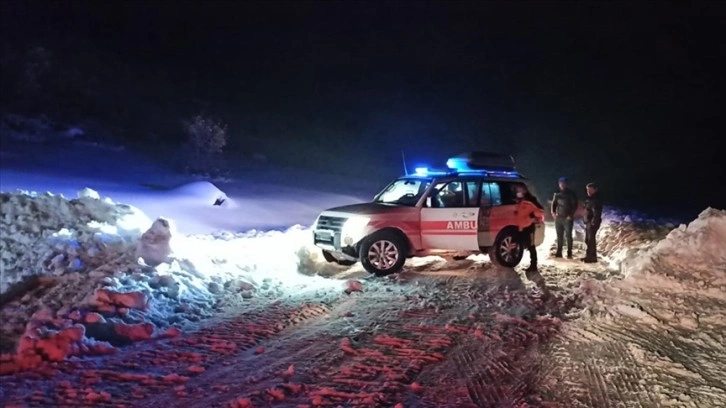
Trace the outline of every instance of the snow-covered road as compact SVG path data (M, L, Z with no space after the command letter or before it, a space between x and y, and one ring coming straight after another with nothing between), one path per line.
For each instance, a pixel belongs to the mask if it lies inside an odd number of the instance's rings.
M58 363L34 373L20 373L4 379L2 399L37 406L65 404L76 406L92 400L101 406L129 405L134 406L182 405L197 407L226 406L250 402L254 406L294 406L309 404L316 406L396 406L510 406L526 403L535 404L553 390L545 350L561 327L561 318L576 305L575 298L556 293L545 296L513 270L493 268L490 264L473 265L466 275L409 271L392 279L362 281L363 291L344 294L327 305L308 297L218 321L201 330L172 339L131 346L110 357Z
M149 407L182 405L192 407L255 406L296 407L300 406L503 407L717 407L725 405L722 326L701 323L701 329L683 327L675 331L666 323L642 324L643 315L633 313L608 319L596 317L584 289L549 285L575 279L603 279L613 272L603 265L574 267L566 261L545 261L541 276L526 277L524 271L494 268L489 262L464 261L413 266L399 276L383 279L362 278L355 270L338 273L337 279L357 277L362 284L362 292L342 293L321 303L319 294L311 292L239 315L208 320L199 331L184 333L176 338L132 345L112 356L55 363L40 370L3 377L1 401L26 406L126 406ZM549 284L545 293L534 282L542 279ZM609 299L615 309L622 309L622 299ZM699 301L696 292L690 301Z

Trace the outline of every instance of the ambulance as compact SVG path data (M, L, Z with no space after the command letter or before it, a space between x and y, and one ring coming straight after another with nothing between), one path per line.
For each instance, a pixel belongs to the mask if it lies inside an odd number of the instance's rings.
M380 276L401 272L407 258L440 254L463 254L486 253L495 264L513 268L521 262L525 248L520 244L515 214L516 204L516 187L523 185L536 197L532 183L517 171L512 157L484 152L469 152L449 158L445 170L436 170L420 167L415 172L392 181L370 202L333 208L323 211L317 218L313 228L314 245L320 248L326 261L349 266L359 261L367 272ZM535 245L540 246L544 240L544 218L536 221Z

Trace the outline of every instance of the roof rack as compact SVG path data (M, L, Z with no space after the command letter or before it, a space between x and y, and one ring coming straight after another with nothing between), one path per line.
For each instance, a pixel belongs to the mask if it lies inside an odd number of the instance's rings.
M497 153L480 151L472 151L459 154L448 159L447 163L447 167L460 171L474 171L505 172L516 172L516 168L514 158L510 155L506 155Z
M432 169L425 167L418 167L415 171L415 176L427 177L432 176L476 175L481 176L511 178L525 178L516 169L514 158L510 155L505 155L497 153L478 151L466 152L452 157L447 160L447 169Z

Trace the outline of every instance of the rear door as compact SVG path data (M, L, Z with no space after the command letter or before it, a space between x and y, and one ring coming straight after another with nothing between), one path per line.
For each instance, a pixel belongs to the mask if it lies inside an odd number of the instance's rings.
M518 181L489 181L485 180L482 185L482 197L481 195L482 210L480 213L480 223L479 242L483 248L493 245L495 239L502 229L511 226L516 226L516 187L525 184ZM536 236L543 236L544 224L536 224L537 231Z
M499 184L485 179L482 183L480 191L480 210L479 214L478 243L479 247L487 247L492 246L496 237L502 226L501 220L503 216L501 208L501 194Z
M421 211L421 237L424 248L429 249L460 250L479 250L478 237L479 198L480 180L473 178L463 178L456 180L436 183L430 192Z

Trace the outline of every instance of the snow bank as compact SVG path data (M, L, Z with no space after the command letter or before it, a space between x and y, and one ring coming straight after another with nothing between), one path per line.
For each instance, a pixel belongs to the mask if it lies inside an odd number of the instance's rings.
M3 363L3 371L25 368L44 360L56 361L72 355L114 352L114 347L141 340L178 334L178 330L230 307L246 307L287 298L300 291L325 290L342 293L343 283L300 274L299 270L309 275L324 261L316 259L317 252L310 248L310 231L297 226L283 232L222 233L205 236L185 236L177 234L173 220L158 219L153 222L136 208L100 199L95 191L83 190L77 199L70 200L49 193L40 195L32 193L2 194L2 263L3 279L0 315L4 323L1 329L0 352L17 351L11 363ZM205 191L215 196L217 191Z
M642 247L634 246L621 252L620 269L623 279L619 281L602 283L584 282L582 289L590 300L592 312L601 312L616 316L619 312L633 314L627 307L610 307L619 304L639 304L638 309L651 308L655 314L672 315L674 309L684 305L684 301L680 300L680 305L666 304L659 304L658 296L665 294L670 297L688 298L706 309L708 301L726 302L726 211L709 208L699 214L698 218L687 225L683 224L669 232L664 239L649 244L644 240ZM624 235L616 230L606 235ZM646 316L642 311L635 314ZM627 245L620 244L624 250Z
M669 233L666 238L657 243L654 247L638 256L630 257L623 262L622 269L627 276L634 274L649 274L672 275L678 279L691 280L697 279L706 283L713 283L726 286L726 211L709 208L699 214L698 218L687 225L683 224Z
M130 206L114 203L109 200L100 200L94 191L83 190L77 199L68 200L62 196L49 193L39 195L34 193L0 193L0 267L2 271L2 279L0 283L0 294L6 293L10 286L31 275L62 275L68 271L93 270L107 262L103 255L109 252L123 252L130 243L128 238L140 233L149 223L148 219L138 210Z
M664 238L678 224L672 219L655 219L637 212L628 212L612 207L606 207L603 212L603 221L597 235L598 243L598 253L607 257L615 269L619 268L619 264L636 252L651 247ZM584 227L580 226L578 236L584 242Z

